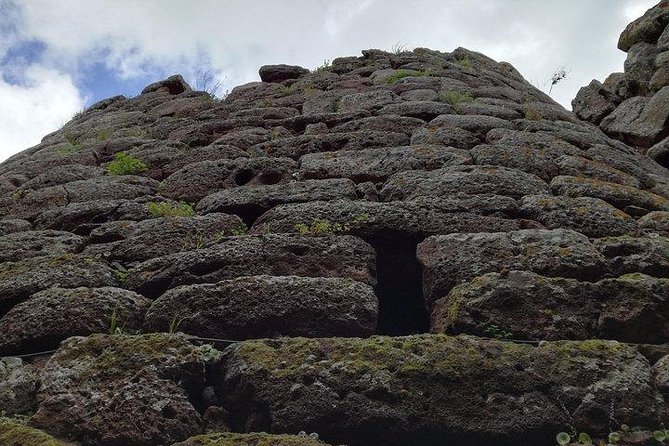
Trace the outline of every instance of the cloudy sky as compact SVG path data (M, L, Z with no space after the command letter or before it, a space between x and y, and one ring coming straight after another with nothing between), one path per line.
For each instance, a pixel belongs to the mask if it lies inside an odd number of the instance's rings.
M617 37L627 24L657 2L654 0L412 0L148 0L0 0L0 160L39 142L42 136L60 127L77 111L105 97L120 94L134 96L147 84L177 72L193 83L198 71L211 71L222 83L221 91L258 79L257 70L262 64L287 63L313 68L338 56L358 55L361 49L378 48L390 50L398 45L451 51L459 45L513 64L530 82L547 91L552 73L564 66L569 76L554 88L552 96L568 108L579 87L596 78L603 80L610 72L621 71L625 54L616 49Z

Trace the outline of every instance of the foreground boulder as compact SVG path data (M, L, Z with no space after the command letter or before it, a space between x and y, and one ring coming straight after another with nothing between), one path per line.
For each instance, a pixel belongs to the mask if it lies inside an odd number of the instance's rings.
M219 354L209 346L195 347L182 336L163 334L137 336L111 335L93 335L85 338L75 337L68 339L52 357L41 372L42 385L38 394L39 408L32 421L35 425L58 436L89 444L112 446L132 445L137 446L168 445L202 432L202 419L192 402L198 400L204 385L206 364L216 360Z
M225 373L219 385L227 407L237 409L233 419L235 429L275 432L317 431L325 441L353 445L442 445L483 445L552 444L555 434L569 425L580 431L595 433L607 431L610 418L629 425L656 425L666 417L666 407L659 392L653 385L651 369L646 360L633 349L617 342L598 341L545 343L538 347L465 337L425 335L399 338L375 337L368 340L346 339L290 339L278 341L249 341L235 345L226 352Z
M248 434L232 433L215 433L192 437L185 441L172 445L175 446L328 446L328 445L316 439L311 438L305 434L304 436L282 435L274 435L263 433L252 433Z

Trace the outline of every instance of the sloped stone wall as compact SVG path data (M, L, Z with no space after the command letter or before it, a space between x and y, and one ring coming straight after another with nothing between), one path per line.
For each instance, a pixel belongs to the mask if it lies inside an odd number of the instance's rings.
M96 446L316 444L316 438L335 445L552 445L558 432L572 428L600 438L624 424L657 430L667 419L665 360L653 365L667 353L669 254L669 170L565 109L526 82L512 66L460 48L449 54L426 49L396 53L368 50L315 71L285 65L261 67L261 81L237 87L222 101L192 90L178 75L151 85L135 98L114 97L93 105L43 141L0 165L0 356L0 409L8 416L31 415L27 422L3 421L4 431L56 436L54 441Z

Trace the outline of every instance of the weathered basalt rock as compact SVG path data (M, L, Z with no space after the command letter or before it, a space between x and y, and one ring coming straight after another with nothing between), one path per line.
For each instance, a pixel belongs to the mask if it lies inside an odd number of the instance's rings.
M377 298L370 286L349 279L337 278L311 278L291 276L280 277L266 276L250 276L224 281L213 284L199 284L179 287L170 290L153 302L146 316L145 328L154 331L165 331L172 320L178 320L180 330L202 337L231 339L247 339L278 336L306 336L315 337L332 336L365 337L374 333L378 310Z
M290 435L275 435L263 433L252 433L248 434L230 433L212 433L193 437L183 442L174 444L173 446L274 446L330 446L325 443L309 437L305 434L304 436Z
M0 418L0 444L8 446L74 446L73 444L58 440L45 432L31 427L23 421L15 420L8 418Z
M329 152L305 155L300 159L300 178L311 179L338 178L349 178L356 182L383 182L391 175L399 172L411 170L423 170L427 171L449 166L472 163L472 157L465 151L451 147L426 145L391 148L368 149L364 150Z
M0 164L0 354L28 354L27 358L0 358L0 411L24 416L38 410L31 423L60 439L85 446L260 445L315 444L312 439L274 435L318 432L329 444L369 445L554 445L555 433L573 428L600 438L623 423L656 429L667 420L664 368L649 366L667 354L667 280L669 276L669 181L666 117L669 46L663 3L625 32L626 70L582 90L571 114L529 83L511 65L462 48L447 53L421 48L393 53L366 49L360 57L340 58L316 70L280 65L262 67L259 81L236 87L222 100L191 89L179 75L154 83L134 98L116 97L96 103L36 145ZM230 347L222 360L202 338L250 339ZM34 432L10 428L11 441L36 444ZM490 341L479 337L520 337L540 346ZM121 152L137 168L110 170ZM424 334L432 330L479 336L454 338ZM627 345L588 338L604 338L635 343L643 358ZM560 338L579 340L572 343L541 342ZM136 330L163 332L133 337ZM209 339L218 348L230 343Z
M130 270L125 286L149 297L157 297L168 289L181 285L200 283L215 283L223 280L241 276L264 274L279 276L293 275L305 277L337 277L348 278L369 284L375 284L375 257L373 249L361 240L352 236L338 237L316 237L279 234L275 235L226 237L218 244L211 247L157 258L141 263Z
M669 34L669 5L664 1L660 1L640 18L629 24L619 37L618 48L626 52L627 56L624 66L624 73L614 73L602 84L594 79L588 86L581 89L572 103L575 113L582 119L598 125L607 134L637 147L643 152L666 137L669 133L669 71L668 64L669 58L667 38ZM669 159L660 164L669 168Z
M512 271L504 274L494 273L486 274L452 289L449 295L437 301L432 316L432 332L474 333L483 336L498 336L502 333L515 339L551 340L568 339L584 340L594 338L613 339L625 342L659 344L669 341L669 308L666 304L666 296L669 289L669 279L657 279L641 274L634 274L592 283L569 279L544 277L534 273L522 271Z
M0 359L0 406L5 417L8 416L33 413L36 408L37 402L36 397L38 386L38 369L31 365L23 362L20 358L14 357L5 357Z
M309 180L284 184L261 186L242 186L217 192L207 196L198 202L197 209L201 213L222 212L238 215L246 221L252 222L265 211L282 204L341 199L356 199L356 190L353 182L345 179L325 179L323 180Z
M463 337L425 335L400 338L376 337L368 340L346 339L302 339L243 342L226 351L225 373L219 384L227 407L245 406L247 411L233 419L233 427L245 430L265 430L276 433L316 429L325 441L355 445L437 445L447 441L453 445L514 444L551 444L563 423L571 423L576 429L595 433L608 431L608 419L613 416L623 424L657 424L667 408L653 383L650 366L638 352L622 344L607 341L549 342L538 347Z
M49 350L58 346L60 342L72 336L83 336L95 333L103 333L118 329L130 333L137 332L142 326L145 313L151 304L149 300L133 292L112 287L92 288L81 288L72 289L50 288L33 295L26 301L15 306L0 319L0 354L8 355Z
M84 250L84 254L95 257L126 262L142 261L177 252L199 249L219 242L221 238L243 228L243 222L236 216L219 213L214 213L203 216L183 217L178 216L153 218L137 222L126 220L118 220L103 224L91 231L89 239L90 245Z
M548 229L562 228L575 230L589 237L598 237L618 235L635 232L637 227L633 218L604 201L597 198L583 197L572 198L562 196L558 197L546 195L537 195L533 196L525 196L521 201L521 210L527 217L540 223Z
M540 194L548 192L548 185L538 177L515 169L493 166L455 166L429 171L407 171L396 174L389 178L381 191L381 195L384 201L408 200L421 196L440 196L458 193L475 194L495 194L517 198L525 195Z
M70 288L86 286L92 287L115 286L117 282L112 268L105 263L94 258L67 253L59 255L33 257L14 262L7 262L0 264L0 315L4 315L14 304L26 299L36 292L56 286Z
M204 387L205 365L217 359L220 354L211 348L193 346L182 336L163 334L153 334L140 336L108 335L93 335L85 338L74 337L64 342L41 371L41 387L38 395L39 407L33 419L34 424L61 437L68 438L88 444L153 446L171 444L202 432L202 419L193 404Z
M581 280L596 280L608 272L608 265L605 258L587 238L581 234L570 230L558 229L556 230L527 230L504 233L478 233L466 234L462 233L430 237L418 246L417 256L424 268L424 283L426 300L430 306L438 299L446 295L457 284L489 272L500 272L504 270L523 270L532 271L542 275L573 278Z

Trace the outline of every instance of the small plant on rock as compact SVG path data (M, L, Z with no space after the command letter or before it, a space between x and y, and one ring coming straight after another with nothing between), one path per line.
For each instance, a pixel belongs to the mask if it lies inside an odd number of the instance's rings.
M329 71L331 64L329 60L324 60L323 63L312 70L313 73L321 72L325 71Z
M248 233L248 227L242 221L237 227L232 229L232 234L236 236L240 236L245 235Z
M556 441L560 446L564 446L570 443L571 439L571 437L568 433L564 432L561 432L556 435Z
M186 317L178 317L178 315L174 315L168 324L168 333L172 335L176 333L180 325Z
M407 52L411 50L408 43L397 42L391 47L391 52L397 55L403 52Z
M531 106L528 106L525 111L525 119L527 120L534 121L538 121L542 119L541 113L535 108Z
M463 58L456 60L456 63L462 67L465 68L472 68L472 63L469 57L463 57Z
M652 436L653 434L653 439L661 444L665 444L665 441L669 440L669 430L665 429L661 429L663 430L657 430L653 431Z
M403 78L410 77L420 77L429 75L426 71L419 71L403 69L400 69L386 78L386 83L389 85L393 85Z
M195 213L193 208L190 204L183 202L176 204L168 202L148 202L148 209L152 217L192 217Z
M123 285L126 281L128 276L128 272L119 270L115 270L113 273L115 278L119 284Z
M510 339L513 335L512 333L504 330L498 326L494 324L487 324L484 329L484 334L492 338L501 339Z
M331 235L348 232L366 222L369 221L369 214L364 213L356 216L350 221L341 223L337 221L333 223L326 219L314 219L310 226L303 223L294 224L294 228L296 232L302 235Z
M119 152L115 155L115 159L107 165L107 170L110 175L135 175L147 170L147 166L144 162L137 158L124 152Z
M109 334L114 335L118 334L122 334L123 331L121 327L118 326L118 303L117 303L111 315L110 319L110 323Z
M554 86L566 78L568 73L564 67L559 67L554 73L551 78L551 84L548 95L549 94L550 95Z
M448 90L440 92L438 97L440 102L447 103L451 105L456 106L459 104L473 101L472 93L454 90Z

